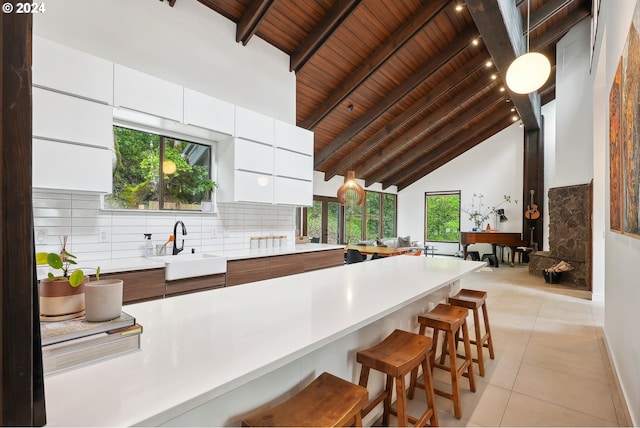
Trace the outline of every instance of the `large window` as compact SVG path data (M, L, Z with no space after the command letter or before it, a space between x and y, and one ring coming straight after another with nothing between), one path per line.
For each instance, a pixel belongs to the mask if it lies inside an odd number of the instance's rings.
M367 191L364 204L356 207L344 207L339 204L337 198L314 196L314 206L300 210L296 228L304 234L321 242L338 244L349 243L356 243L364 239L370 240L396 236L397 209L396 200L396 195L376 192Z
M460 191L453 191L449 192L425 192L425 241L444 242L459 242L460 222Z
M211 150L210 146L126 128L114 126L114 146L116 165L113 172L113 193L105 198L105 208L160 210L200 210L202 201L209 200L216 183L211 178Z

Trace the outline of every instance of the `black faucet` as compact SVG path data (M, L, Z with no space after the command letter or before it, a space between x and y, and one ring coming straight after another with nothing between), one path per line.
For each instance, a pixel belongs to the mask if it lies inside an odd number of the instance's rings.
M183 222L179 220L175 223L174 227L173 234L174 237L172 255L176 255L182 251L183 251L184 247L184 239L182 240L182 244L180 248L177 247L177 235L178 225L180 224L182 227L182 236L187 235L187 231L185 226Z

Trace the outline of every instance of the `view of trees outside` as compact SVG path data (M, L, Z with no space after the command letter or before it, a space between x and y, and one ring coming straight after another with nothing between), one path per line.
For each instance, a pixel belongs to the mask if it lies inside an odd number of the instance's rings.
M341 213L340 206L339 202L328 202L328 208L327 223L328 228L327 243L334 244L339 244L340 242L341 223L340 218Z
M383 194L383 237L387 238L396 236L396 195L390 194Z
M426 232L425 241L449 242L459 242L460 218L460 192L454 193L425 193L426 227L425 228Z
M373 192L366 192L366 232L365 239L369 240L379 238L380 236L380 227L381 215L380 217L381 194Z
M105 198L106 208L135 209L167 209L200 210L200 202L210 196L215 184L210 178L211 160L211 147L205 145L182 141L150 133L114 126L114 150L117 162L113 174L113 193Z
M313 202L313 206L307 208L307 230L306 234L311 238L315 237L321 239L322 235L322 201L314 200Z
M354 244L362 240L363 215L362 217L363 209L363 205L356 206L344 206L345 220L345 242L348 244Z

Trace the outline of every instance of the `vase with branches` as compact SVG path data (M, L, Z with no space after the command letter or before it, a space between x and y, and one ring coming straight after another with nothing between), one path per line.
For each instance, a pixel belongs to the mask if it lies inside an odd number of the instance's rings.
M473 222L474 226L474 230L481 230L484 223L489 219L491 215L498 215L498 208L504 204L513 202L517 204L517 200L513 200L510 195L503 195L503 200L498 204L494 206L487 206L484 202L484 195L474 193L472 199L471 207L462 208L462 211L468 215L469 220Z

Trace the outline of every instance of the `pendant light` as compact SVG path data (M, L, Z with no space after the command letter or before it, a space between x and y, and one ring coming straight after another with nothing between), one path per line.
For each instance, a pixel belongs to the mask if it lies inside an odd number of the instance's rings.
M355 181L355 171L347 171L347 175L345 176L344 183L337 189L337 198L341 205L346 206L356 206L361 204L364 202L365 192L363 188Z
M551 68L549 60L542 54L535 52L529 52L530 28L530 0L527 0L527 53L516 58L509 67L506 74L506 81L509 88L514 92L520 94L527 94L535 91L541 87L547 80L550 74Z

